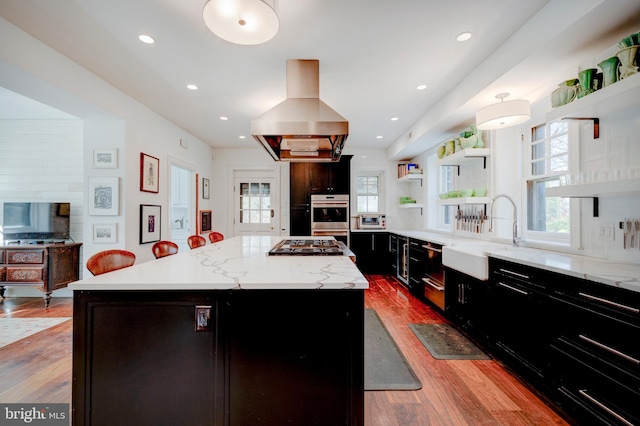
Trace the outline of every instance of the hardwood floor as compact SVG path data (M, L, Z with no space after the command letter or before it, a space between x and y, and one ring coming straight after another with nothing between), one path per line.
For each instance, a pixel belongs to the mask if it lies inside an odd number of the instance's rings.
M365 393L365 422L366 426L419 425L562 425L567 423L498 363L492 360L459 361L438 360L432 357L406 325L412 323L438 323L447 322L438 312L415 298L394 281L378 275L371 275L370 287L365 296L366 307L375 309L421 381L423 386L419 391L373 391ZM17 402L32 403L36 402L71 403L72 321L65 322L0 349L0 401L4 403ZM26 318L31 317L72 317L72 298L53 298L49 308L45 309L41 298L7 298L0 306L0 317Z

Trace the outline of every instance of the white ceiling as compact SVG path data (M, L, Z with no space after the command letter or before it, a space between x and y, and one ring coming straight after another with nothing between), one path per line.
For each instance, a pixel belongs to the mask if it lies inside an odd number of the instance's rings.
M557 83L577 74L579 64L597 59L596 55L640 27L640 1L631 0L277 0L280 31L269 43L253 46L238 46L222 40L207 30L201 13L205 0L0 0L1 16L213 147L257 147L250 135L251 121L285 98L285 59L318 59L320 63L320 98L350 121L350 134L345 147L387 148L390 158L410 157L473 123L475 110L495 101L495 93L511 92L511 99L524 98L534 102L547 96ZM153 36L157 43L147 46L136 39L142 33ZM455 35L467 31L474 34L470 41L456 42ZM185 88L190 82L200 88L195 92ZM417 84L427 84L427 90L416 91Z

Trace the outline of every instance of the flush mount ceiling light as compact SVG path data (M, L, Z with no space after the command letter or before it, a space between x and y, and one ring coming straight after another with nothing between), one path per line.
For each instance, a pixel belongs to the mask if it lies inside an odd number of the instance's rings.
M215 35L229 42L242 45L255 45L265 43L275 36L279 28L279 21L276 11L275 0L209 0L205 5L203 11L204 22Z
M485 130L504 128L520 124L526 121L530 118L530 105L528 101L524 100L504 101L504 98L508 97L510 93L500 93L494 96L502 101L479 110L476 114L476 125L478 129Z

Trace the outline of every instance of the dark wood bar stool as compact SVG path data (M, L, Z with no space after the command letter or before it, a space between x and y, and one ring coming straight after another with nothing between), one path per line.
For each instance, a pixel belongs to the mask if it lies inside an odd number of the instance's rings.
M187 241L190 248L193 249L199 247L205 246L206 244L206 240L204 237L197 235L192 235L188 237Z
M156 259L171 255L177 254L179 249L178 245L172 241L162 240L164 241L159 241L155 243L152 247L152 251Z
M129 251L117 249L107 250L96 253L87 260L86 265L88 270L95 276L108 272L132 266L136 259L135 254Z

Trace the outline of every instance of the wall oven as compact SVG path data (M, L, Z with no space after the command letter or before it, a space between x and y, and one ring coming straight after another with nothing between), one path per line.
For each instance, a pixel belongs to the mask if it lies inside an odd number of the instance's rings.
M349 194L311 194L311 231L313 236L332 236L348 245L349 227Z

